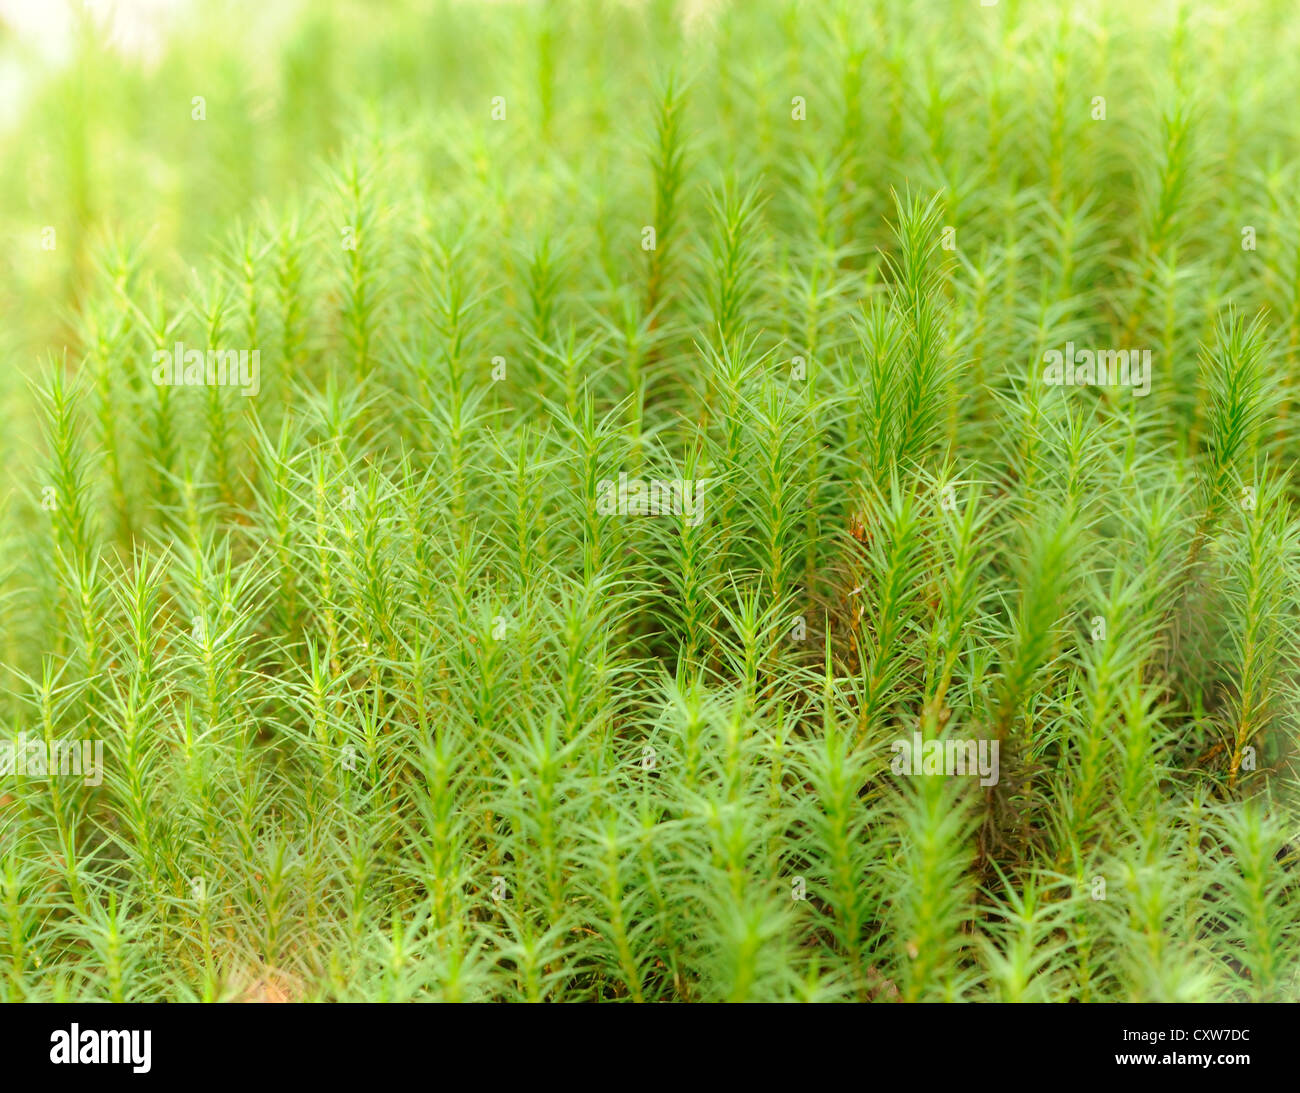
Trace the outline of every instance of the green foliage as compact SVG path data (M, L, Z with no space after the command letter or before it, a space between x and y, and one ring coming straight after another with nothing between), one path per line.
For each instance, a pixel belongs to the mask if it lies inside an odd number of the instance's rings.
M508 3L345 3L194 7L147 65L101 47L87 22L68 67L31 67L30 100L0 139L3 234L0 394L0 744L102 743L103 778L0 776L0 999L636 1000L1294 1000L1300 951L1295 750L1300 523L1295 512L1300 323L1294 44L1300 25L1284 0L1196 6L888 0ZM1152 351L1151 391L1045 383L1044 355L1067 347ZM156 385L153 354L185 348L258 351L260 387ZM897 743L998 744L998 780L897 771ZM617 504L620 479L677 485L664 512Z

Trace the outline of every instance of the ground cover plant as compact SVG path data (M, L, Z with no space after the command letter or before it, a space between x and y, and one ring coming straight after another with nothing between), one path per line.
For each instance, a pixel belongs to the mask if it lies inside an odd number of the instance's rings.
M0 1000L1284 1000L1296 998L1296 458L1300 296L1295 52L1300 24L1292 4L949 1L402 3L192 6L140 50L111 44L110 15L77 4L69 62L34 61L18 36L0 43L29 90L0 133L0 458Z

